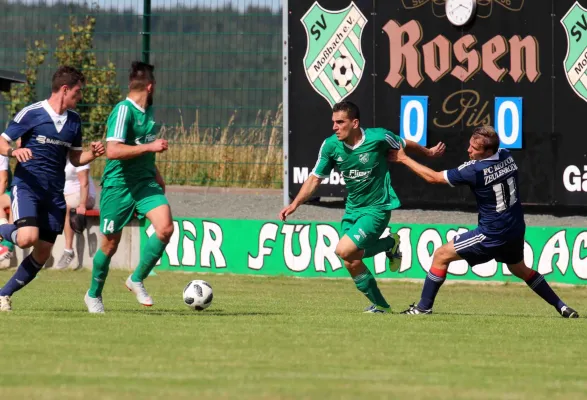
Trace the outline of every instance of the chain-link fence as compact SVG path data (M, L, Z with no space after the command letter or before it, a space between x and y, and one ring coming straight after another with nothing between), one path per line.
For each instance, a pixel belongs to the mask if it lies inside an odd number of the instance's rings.
M98 64L84 69L107 69L108 63L113 63L116 71L116 84L125 96L129 64L134 60L146 60L155 65L157 84L155 102L155 118L160 125L161 135L171 141L170 150L157 158L159 168L169 184L269 187L280 187L282 183L281 38L281 17L280 0L160 0L100 0L91 4L80 1L0 1L0 69L19 71L24 69L27 50L42 40L47 46L47 56L39 68L36 89L37 100L49 97L51 76L58 64L54 54L60 40L68 33L72 16L78 24L83 24L86 16L96 17L93 47ZM5 127L11 117L6 107L7 99L0 98L0 126ZM103 166L103 160L92 167L94 177L99 179ZM79 107L93 107L101 105L85 103ZM93 122L105 129L105 122ZM112 89L107 85L99 90Z

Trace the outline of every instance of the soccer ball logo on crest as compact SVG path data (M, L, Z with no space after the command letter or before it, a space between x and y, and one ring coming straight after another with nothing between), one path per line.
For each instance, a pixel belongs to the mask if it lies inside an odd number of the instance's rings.
M338 58L334 59L331 63L332 71L334 82L337 86L348 89L351 84L353 77L355 76L352 62L346 56L342 55Z

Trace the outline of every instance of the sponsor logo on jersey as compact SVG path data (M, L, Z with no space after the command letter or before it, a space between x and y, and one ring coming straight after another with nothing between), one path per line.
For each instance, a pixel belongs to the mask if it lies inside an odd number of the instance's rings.
M67 142L55 139L49 138L43 135L40 135L36 137L37 142L41 144L51 144L64 146L69 148L72 144L69 142Z

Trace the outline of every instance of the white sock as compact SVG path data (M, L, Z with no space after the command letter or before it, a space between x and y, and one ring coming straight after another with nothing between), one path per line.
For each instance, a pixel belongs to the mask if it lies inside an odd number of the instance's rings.
M66 252L70 254L73 254L74 253L73 249L64 249L64 252Z

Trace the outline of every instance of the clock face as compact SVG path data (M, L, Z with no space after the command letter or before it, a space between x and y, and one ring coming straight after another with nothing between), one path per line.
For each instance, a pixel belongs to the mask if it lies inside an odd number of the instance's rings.
M458 26L462 26L469 22L473 18L476 8L476 0L447 0L446 5L446 12L448 20L454 25Z

